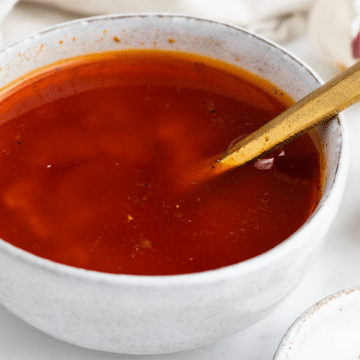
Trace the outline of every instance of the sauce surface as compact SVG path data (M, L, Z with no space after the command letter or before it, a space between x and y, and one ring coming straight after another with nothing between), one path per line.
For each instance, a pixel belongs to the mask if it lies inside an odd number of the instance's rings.
M0 237L9 243L42 257L64 264L102 272L145 275L168 275L204 271L237 263L263 253L280 243L297 230L307 219L316 205L321 185L320 163L321 155L310 135L304 135L265 159L231 171L217 178L197 184L183 184L189 164L200 162L226 150L234 139L252 132L284 110L291 104L291 99L267 82L234 67L208 59L189 55L157 51L127 51L70 60L31 75L30 80L14 87L0 104L1 123L0 140Z

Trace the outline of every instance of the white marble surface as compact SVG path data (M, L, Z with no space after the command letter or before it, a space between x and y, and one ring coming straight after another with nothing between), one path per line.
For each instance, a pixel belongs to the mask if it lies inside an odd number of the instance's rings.
M350 135L350 167L347 184L339 212L330 232L326 245L312 269L300 285L282 305L268 317L252 327L242 332L223 339L209 346L195 350L176 354L149 356L135 356L101 353L73 346L44 334L25 323L0 306L0 359L25 360L65 359L78 360L132 359L155 360L233 360L237 359L256 360L271 360L282 337L286 330L301 313L322 298L334 292L354 286L360 285L360 185L357 178L360 172L360 102L344 112ZM53 24L78 18L73 14L26 4L21 4L7 17L2 27L5 44L21 36ZM309 42L308 37L284 45L307 63L326 81L338 72L323 60L319 58Z

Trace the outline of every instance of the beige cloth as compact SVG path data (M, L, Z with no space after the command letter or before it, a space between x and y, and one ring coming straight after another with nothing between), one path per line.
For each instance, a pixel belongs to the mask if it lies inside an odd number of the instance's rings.
M314 0L220 0L113 0L32 0L28 2L57 6L57 7L86 16L102 14L115 13L152 12L166 12L188 14L234 24L241 25L278 42L283 42L292 39L305 32L306 28L307 14Z
M0 0L0 25L6 16L11 11L15 4L16 4L17 0ZM0 31L0 46L2 43L2 34Z
M355 41L360 29L360 0L216 0L18 0L38 14L36 18L36 26L45 26L73 18L113 13L164 12L188 14L243 26L278 43L284 43L295 39L309 31L309 36L316 51L329 62L343 66L348 66L354 63L360 56L360 38ZM15 4L17 0L0 0L0 24ZM11 36L6 36L11 40L25 34L18 28L13 30ZM29 17L23 14L24 22L29 21ZM55 9L66 10L66 16L60 11ZM28 31L33 31L39 29L30 27Z
M318 0L313 8L309 21L309 34L314 48L321 57L332 63L341 67L347 67L353 64L360 59L360 38L357 38L360 30L360 0Z

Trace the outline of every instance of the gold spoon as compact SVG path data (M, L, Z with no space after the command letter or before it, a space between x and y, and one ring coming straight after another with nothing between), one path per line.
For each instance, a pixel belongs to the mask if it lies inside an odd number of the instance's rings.
M194 182L198 182L215 176L237 167L244 165L249 162L260 158L282 146L320 124L336 115L341 111L352 105L360 99L360 61L355 64L331 80L315 90L293 105L278 116L245 138L236 143L225 153L209 160L198 169L194 178Z

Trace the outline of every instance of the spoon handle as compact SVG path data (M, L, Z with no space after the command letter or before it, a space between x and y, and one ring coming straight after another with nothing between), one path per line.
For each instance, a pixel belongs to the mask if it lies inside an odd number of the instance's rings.
M228 169L243 165L252 160L255 160L282 146L316 126L334 116L351 105L360 100L360 61L359 61L324 85L318 88L299 101L275 118L244 139L236 143L218 160L218 164L224 166Z

